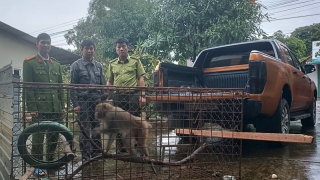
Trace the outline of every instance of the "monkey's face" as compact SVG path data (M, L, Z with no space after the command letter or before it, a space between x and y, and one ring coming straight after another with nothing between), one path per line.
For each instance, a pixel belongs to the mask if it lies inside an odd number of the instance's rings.
M106 116L106 111L107 113L106 109L107 110L104 104L105 103L101 103L97 105L96 104L95 113L95 118L99 120L101 120L105 118Z

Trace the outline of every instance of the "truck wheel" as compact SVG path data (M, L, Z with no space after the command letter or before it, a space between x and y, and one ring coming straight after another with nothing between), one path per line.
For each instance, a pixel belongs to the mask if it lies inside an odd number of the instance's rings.
M301 122L302 126L309 127L314 127L314 126L316 123L316 101L315 97L313 97L311 106L310 107L308 111L309 112L311 116L307 118L301 120Z
M278 106L277 110L275 114L271 119L271 123L269 127L269 132L272 133L276 133L289 134L290 130L290 109L286 99L282 98ZM282 147L280 146L284 146L288 143L280 142L272 142L272 145Z

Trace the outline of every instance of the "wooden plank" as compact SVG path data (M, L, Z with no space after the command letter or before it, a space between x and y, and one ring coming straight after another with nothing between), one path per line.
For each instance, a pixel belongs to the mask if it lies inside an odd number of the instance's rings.
M200 94L194 93L195 94L190 93L189 95L184 94L184 92L183 91L179 92L182 94L178 95L159 95L155 96L151 95L146 97L147 101L158 101L156 102L163 101L167 102L170 101L175 101L173 102L180 101L187 101L191 102L203 100L217 100L232 99L236 99L240 100L247 96L246 94L243 94L239 92L235 91L231 93L226 92L218 93L204 93Z
M249 68L249 65L247 64L243 64L245 65L240 65L226 66L222 67L208 68L203 68L203 72L206 73L221 72L231 71L244 70Z
M228 138L237 139L257 140L266 141L271 141L284 142L305 143L312 143L313 141L313 137L311 136L300 134L290 134L270 133L246 132L244 132L222 131L199 130L183 129L175 129L175 133L178 134L185 134L197 136L212 137Z

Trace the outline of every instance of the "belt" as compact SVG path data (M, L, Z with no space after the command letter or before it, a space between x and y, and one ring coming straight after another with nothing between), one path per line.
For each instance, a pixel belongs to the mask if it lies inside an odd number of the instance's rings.
M135 90L133 91L120 91L114 93L116 94L123 95L136 94L139 92Z

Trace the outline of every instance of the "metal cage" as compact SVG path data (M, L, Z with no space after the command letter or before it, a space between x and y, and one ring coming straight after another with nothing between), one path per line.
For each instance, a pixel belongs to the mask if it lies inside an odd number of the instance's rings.
M14 113L19 115L19 120L13 122L12 143L11 179L18 179L22 177L26 179L39 179L33 173L34 167L40 167L46 171L46 177L54 179L208 179L220 179L225 175L231 175L238 179L240 177L242 141L232 137L233 132L242 132L243 102L245 95L243 89L173 88L136 87L132 88L125 87L57 84L25 83L16 82L13 94L19 95L13 100L17 107ZM107 103L114 107L113 115L106 116L105 122L118 121L108 127L107 134L101 132L105 125L101 120L97 119L97 105ZM138 142L144 128L148 128L147 148L150 156L146 157ZM107 153L106 151L107 142L111 139L109 133L116 137ZM132 121L137 121L138 130L128 125ZM75 102L79 103L80 108L79 112L74 112ZM123 115L119 119L119 113L130 112L130 116ZM145 106L140 106L140 100L145 100ZM147 126L139 127L142 122L147 122ZM221 136L227 131L230 135L226 137ZM127 147L129 140L132 144ZM60 109L66 109L65 113ZM132 147L137 151L131 151Z

